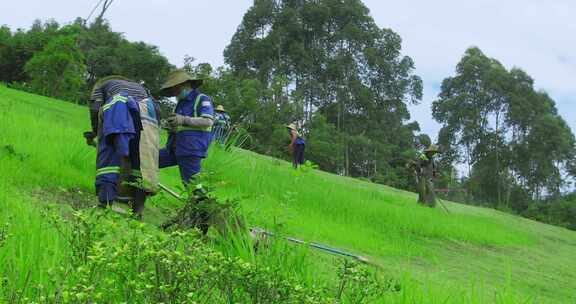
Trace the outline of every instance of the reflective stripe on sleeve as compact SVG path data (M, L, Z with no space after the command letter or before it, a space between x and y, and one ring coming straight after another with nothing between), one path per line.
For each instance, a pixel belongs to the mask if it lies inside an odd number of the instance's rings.
M127 97L120 95L116 94L118 95L114 95L111 102L102 106L102 110L105 111L109 109L115 104L118 102L126 103L128 99Z

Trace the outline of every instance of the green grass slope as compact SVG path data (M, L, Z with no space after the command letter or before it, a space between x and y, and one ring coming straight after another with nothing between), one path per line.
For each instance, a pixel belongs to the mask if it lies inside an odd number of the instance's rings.
M238 149L231 152L213 148L204 163L205 181L216 190L214 194L220 198L238 199L249 224L280 231L288 235L337 247L369 257L379 272L402 280L405 291L382 300L395 303L576 303L576 233L492 210L447 202L449 212L417 206L415 194L310 169L295 171L286 162ZM87 109L69 103L0 87L0 246L3 232L11 235L0 250L0 277L16 278L23 285L28 279L40 283L50 278L43 270L57 265L65 246L37 209L41 201L62 202L84 206L90 205L93 188L95 150L85 145L81 133L89 127ZM149 201L144 221L153 225L160 223L178 204L160 195ZM322 254L311 254L311 271L330 280L330 259ZM180 184L176 169L162 171L162 182L175 188Z

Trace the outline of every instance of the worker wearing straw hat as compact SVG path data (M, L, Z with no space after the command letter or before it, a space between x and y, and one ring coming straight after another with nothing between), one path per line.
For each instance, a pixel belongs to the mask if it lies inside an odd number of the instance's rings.
M215 116L213 130L212 135L212 139L216 141L221 144L223 144L228 134L230 123L230 116L226 112L222 105L218 105L215 109Z
M436 165L433 157L439 152L436 145L431 145L422 152L414 163L413 169L416 176L417 185L419 194L418 203L431 207L436 207L436 199L433 181L437 174Z
M304 162L305 141L304 140L296 128L295 124L290 124L286 126L290 139L290 143L288 149L292 156L292 163L294 168L298 168L298 166L303 164Z
M196 174L200 172L202 159L206 157L207 152L211 137L214 115L213 105L211 99L206 95L201 93L199 88L204 80L191 76L183 70L176 70L169 75L167 80L161 88L162 95L169 97L176 97L177 103L174 113L168 118L166 122L169 133L168 141L166 147L160 150L160 168L168 167L178 165L182 181L187 186Z

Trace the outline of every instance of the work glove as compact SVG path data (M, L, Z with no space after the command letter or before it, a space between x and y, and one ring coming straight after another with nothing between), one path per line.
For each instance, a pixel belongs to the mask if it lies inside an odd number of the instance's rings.
M171 126L168 122L167 119L162 119L160 123L161 128L162 128L166 130L170 133L172 133L176 132L176 128Z
M191 117L178 114L174 114L166 120L169 127L175 129L181 126L204 127L209 127L213 125L213 120L209 118L201 117Z
M90 131L86 132L85 131L83 135L86 141L86 144L90 146L96 146L95 137L94 133Z
M173 114L173 115L167 118L166 120L168 127L172 129L176 129L178 127L185 125L185 124L187 117L179 114Z

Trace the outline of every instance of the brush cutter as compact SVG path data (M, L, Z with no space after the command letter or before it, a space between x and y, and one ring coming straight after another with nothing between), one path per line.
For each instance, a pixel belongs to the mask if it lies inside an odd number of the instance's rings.
M160 183L158 183L159 188L172 196L177 199L181 201L184 201L184 199L178 194L174 191L170 189L164 185Z
M439 198L436 198L439 203L443 208L446 212L446 213L450 214L450 212L449 211L445 205L443 200Z
M353 254L340 249L331 247L321 244L313 242L308 242L298 239L291 237L279 237L288 241L296 244L308 246L331 254L336 255L352 258L362 263L366 263L366 264L370 263L369 259L363 256ZM255 227L250 228L250 232L255 235L259 235L267 237L278 237L273 233L265 230L261 228Z

